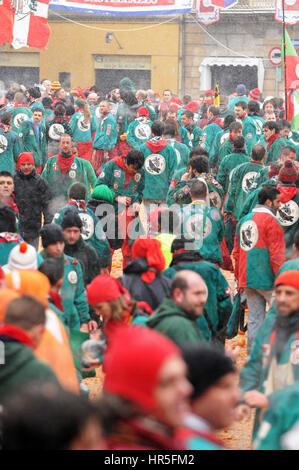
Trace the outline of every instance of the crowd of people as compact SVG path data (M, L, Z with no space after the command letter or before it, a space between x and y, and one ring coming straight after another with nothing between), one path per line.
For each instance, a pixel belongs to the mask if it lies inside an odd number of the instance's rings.
M298 449L299 412L296 405L299 370L299 135L285 118L284 100L275 96L263 99L259 89L249 90L241 83L230 96L218 95L212 90L204 90L196 100L189 95L179 97L166 89L161 96L152 90L137 90L127 76L106 96L97 87L66 89L57 81L44 79L39 86L26 89L23 85L11 87L3 98L0 109L0 440L3 449L141 450L221 450L225 447L218 434L238 420L248 420L255 411L252 446L256 450ZM247 332L247 361L239 372L236 352L228 342L241 332ZM85 379L99 373L104 381L99 399L92 400ZM116 278L112 261L121 252L123 273ZM235 281L228 284L227 273Z

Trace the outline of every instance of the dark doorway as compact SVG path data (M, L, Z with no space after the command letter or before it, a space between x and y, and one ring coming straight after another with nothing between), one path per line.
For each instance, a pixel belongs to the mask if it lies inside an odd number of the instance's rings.
M136 90L139 89L146 89L150 88L151 84L151 70L130 70L108 69L96 69L96 85L102 93L106 94L110 91L115 88L119 88L119 83L125 76L131 79Z
M219 83L220 94L229 95L235 92L237 84L244 84L248 91L258 87L257 66L227 66L223 65L219 66L215 65L211 67L211 88L215 90L216 83Z
M60 72L59 75L59 82L61 83L62 87L66 89L70 89L71 85L71 74L68 72Z
M6 88L8 88L15 83L25 85L26 88L33 87L34 85L39 83L39 67L24 67L4 66L0 66L0 80L4 82Z

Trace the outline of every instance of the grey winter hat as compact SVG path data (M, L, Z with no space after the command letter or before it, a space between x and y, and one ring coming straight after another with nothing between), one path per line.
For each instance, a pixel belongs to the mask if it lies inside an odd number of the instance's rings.
M238 96L242 96L246 95L246 88L244 84L239 84L238 86L237 84L236 91Z

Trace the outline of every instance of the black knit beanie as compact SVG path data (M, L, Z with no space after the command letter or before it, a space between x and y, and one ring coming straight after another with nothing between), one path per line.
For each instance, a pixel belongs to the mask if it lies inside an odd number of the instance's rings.
M82 221L76 209L74 208L70 208L65 211L65 212L61 222L61 226L63 230L70 227L78 227L80 230L82 227Z
M196 344L194 345L185 345L181 347L183 356L188 368L188 379L193 387L192 399L198 398L200 396L210 387L218 382L221 378L227 374L235 371L235 370L232 360L219 350L210 346L206 346L201 344Z
M62 228L58 225L53 223L49 224L44 225L40 231L40 235L42 240L42 244L44 248L47 248L49 245L57 243L57 242L61 241L65 242L65 240Z

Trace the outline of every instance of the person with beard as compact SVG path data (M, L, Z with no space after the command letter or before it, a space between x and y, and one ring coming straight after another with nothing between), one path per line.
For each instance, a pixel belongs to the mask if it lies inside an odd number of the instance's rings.
M172 261L169 267L161 273L172 280L176 273L187 269L195 272L200 275L207 285L208 291L208 296L204 314L207 321L213 342L224 344L226 329L228 320L232 311L232 305L231 292L228 284L220 269L214 263L204 260L199 251L197 251L193 239L188 239L183 235L175 238L172 244L171 250L173 257Z
M67 203L69 187L75 182L79 182L83 183L87 189L90 187L89 180L91 183L92 188L96 181L96 176L91 166L90 162L75 156L72 146L72 137L68 134L62 134L60 138L59 147L60 151L58 155L49 158L43 171L42 176L48 183L52 190L52 196L53 212ZM87 164L89 168L88 175L86 170Z
M283 230L276 218L276 213L280 206L280 193L277 188L268 186L261 189L258 196L258 205L247 215L240 220L237 226L233 254L235 261L235 277L238 283L238 291L246 291L248 310L248 340L247 347L249 353L251 351L256 333L258 329L265 319L266 304L270 302L275 278L279 269L285 260L285 246Z
M61 224L64 233L65 243L64 253L69 256L78 260L81 266L83 275L83 281L85 286L91 282L101 271L101 264L99 258L95 249L85 242L82 237L81 232L83 224L79 215L75 208L70 208L65 211L62 219Z
M256 437L256 429L261 417L261 411L268 407L270 397L273 393L299 382L299 370L297 352L297 346L299 335L299 272L295 270L290 270L282 273L275 279L275 300L278 314L267 318L256 334L251 353L240 374L240 384L243 394L243 402L250 408L257 408L254 438Z
M280 135L279 130L280 132L279 124L275 121L264 122L266 123L263 126L264 137L267 143L267 147L266 148L267 152L265 160L266 165L272 162L279 160L280 153L282 148L289 145L289 141L285 138Z
M208 289L204 281L200 275L190 270L182 270L174 276L171 286L170 297L164 299L160 305L154 312L147 321L147 326L166 336L176 344L180 346L185 343L205 342L204 333L198 321L204 314L204 310L208 295Z
M203 133L202 129L198 126L194 120L194 113L190 110L186 109L181 115L181 122L183 126L187 129L188 133L188 137L192 144L192 148L194 148L200 145L202 141Z
M19 232L23 239L38 250L38 246L39 240L38 233L41 227L43 217L46 224L51 222L53 215L51 212L50 205L52 194L48 183L39 175L34 167L34 161L33 154L29 152L19 154L17 166L17 170L14 176L14 187L15 201L19 210Z

